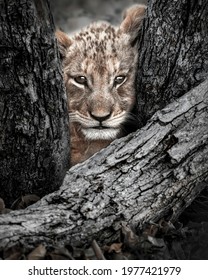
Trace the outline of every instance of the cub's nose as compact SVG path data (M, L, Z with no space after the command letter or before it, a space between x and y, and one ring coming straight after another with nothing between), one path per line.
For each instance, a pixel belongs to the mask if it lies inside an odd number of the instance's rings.
M92 112L90 112L90 116L94 119L100 122L100 123L110 118L111 114L111 112L109 112L101 114L96 114Z

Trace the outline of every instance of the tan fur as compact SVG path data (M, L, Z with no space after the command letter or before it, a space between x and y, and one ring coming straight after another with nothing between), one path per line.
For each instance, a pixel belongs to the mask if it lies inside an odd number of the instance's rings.
M135 39L145 11L145 6L141 5L137 5L129 9L126 14L123 22L120 27L115 27L105 22L93 23L71 38L61 31L56 32L56 36L58 40L61 53L63 57L63 66L64 78L68 99L71 141L71 166L88 158L96 152L105 147L113 140L123 135L122 126L127 119L135 102L134 81L137 62L137 49L136 45L132 46L132 43Z

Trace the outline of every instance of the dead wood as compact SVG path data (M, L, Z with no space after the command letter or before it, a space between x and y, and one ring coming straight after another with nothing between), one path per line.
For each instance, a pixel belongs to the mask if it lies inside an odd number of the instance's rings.
M50 244L73 244L73 246L80 246L87 245L94 239L100 243L112 242L117 238L122 222L135 228L142 228L147 223L156 222L163 217L174 221L207 184L208 178L208 79L163 109L155 113L145 126L140 130L114 142L106 149L100 152L85 162L74 167L69 170L60 189L55 192L44 197L37 203L25 210L11 212L0 216L0 248L7 248L16 244L23 244L27 249L38 243Z

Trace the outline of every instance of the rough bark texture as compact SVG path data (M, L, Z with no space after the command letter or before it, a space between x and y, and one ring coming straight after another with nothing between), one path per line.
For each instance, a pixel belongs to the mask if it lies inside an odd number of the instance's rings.
M68 167L69 157L68 132L68 120L66 102L62 79L61 69L57 57L57 48L54 36L54 27L49 8L48 1L36 0L31 0L27 1L21 0L17 1L11 0L6 1L0 0L0 57L1 61L0 66L0 176L0 195L9 206L21 194L33 193L41 196L59 188L62 182Z
M206 81L176 101L155 114L145 127L121 140L115 141L106 149L102 151L84 163L76 166L69 170L60 190L43 198L39 203L23 211L16 211L9 214L0 216L0 248L7 248L17 243L23 244L28 247L43 242L47 244L62 243L69 243L75 245L81 245L89 243L93 238L101 242L114 241L117 235L122 221L135 227L140 227L149 222L155 222L162 217L166 216L173 221L191 202L196 195L206 186L208 179L208 135L207 130L208 108L208 79Z
M137 79L137 96L138 110L140 117L140 121L143 125L155 112L190 90L192 88L205 80L208 74L208 1L200 0L182 0L178 1L148 0L147 14L144 22L140 48L139 65Z
M178 216L207 184L208 178L208 139L207 128L208 106L208 82L207 80L196 88L155 114L149 122L139 131L112 143L109 147L82 164L76 166L69 170L59 191L46 196L38 203L23 211L16 211L0 216L0 248L7 248L17 243L23 244L28 248L43 241L47 244L62 243L71 243L73 246L87 244L94 238L101 243L115 240L119 232L121 221L140 228L149 222L156 221L165 216L174 221ZM140 115L144 114L143 124L159 108L182 95L195 85L200 83L206 75L208 62L207 55L207 1L182 0L174 1L151 0L149 5L142 33L139 67L137 81L138 103ZM16 121L10 137L20 138L16 124L17 118L13 116L11 110L6 114ZM18 108L24 117L26 111L22 103ZM20 149L15 156L19 159L23 155ZM40 118L39 127L44 127L44 121ZM45 95L40 95L40 108ZM47 110L51 110L51 103L47 104ZM21 135L25 133L22 128ZM26 149L24 144L21 149ZM42 110L38 113L42 116Z

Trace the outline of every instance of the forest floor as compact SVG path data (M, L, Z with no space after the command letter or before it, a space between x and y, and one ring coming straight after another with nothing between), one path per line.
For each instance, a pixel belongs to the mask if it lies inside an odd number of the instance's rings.
M0 259L12 260L23 260L21 259L38 260L44 259L53 260L94 260L98 259L115 260L198 260L204 260L208 259L208 197L208 188L206 188L199 196L184 212L175 223L171 223L171 221L162 219L156 223L149 224L143 231L138 231L123 224L120 230L120 237L111 244L98 244L94 239L88 247L74 247L73 244L66 244L63 246L56 244L47 245L43 244L39 244L29 251L23 246L17 245L10 248L6 248L0 252ZM33 195L27 195L16 200L13 205L12 210L3 208L3 200L0 198L0 214L6 213L20 209L23 209L39 198Z

